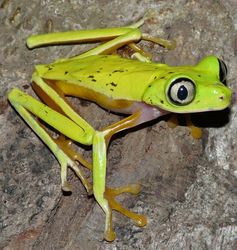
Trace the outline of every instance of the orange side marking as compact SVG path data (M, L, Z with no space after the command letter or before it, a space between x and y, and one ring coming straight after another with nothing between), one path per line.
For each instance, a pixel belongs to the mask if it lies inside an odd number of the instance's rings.
M92 101L105 108L109 110L118 109L122 109L130 107L133 103L133 101L123 100L113 100L105 95L92 90L85 87L61 81L54 81L54 84L66 95L73 96Z

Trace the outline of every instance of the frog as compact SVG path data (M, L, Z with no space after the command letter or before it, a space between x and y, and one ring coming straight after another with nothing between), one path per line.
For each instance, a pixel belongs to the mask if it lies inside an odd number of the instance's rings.
M71 192L72 188L67 179L68 168L72 169L81 181L89 196L93 195L105 214L105 220L104 239L109 242L115 240L116 236L113 226L112 211L115 210L134 221L137 226L143 227L148 223L145 215L136 213L127 209L116 200L117 196L125 193L138 194L141 190L141 184L131 184L123 187L111 188L106 185L107 149L112 136L119 132L139 125L171 113L178 114L184 114L222 110L230 106L232 90L225 85L227 74L227 68L225 62L214 55L207 55L195 65L170 66L164 63L153 62L150 55L137 44L142 40L158 44L168 49L173 49L175 45L174 41L167 40L142 32L140 28L144 23L143 19L129 26L87 30L78 30L35 35L30 36L26 42L29 49L58 44L70 44L92 42L101 42L99 45L81 54L68 58L58 59L51 63L36 65L32 77L32 87L38 97L38 99L17 88L13 88L8 94L8 100L16 111L52 152L61 166L61 187L64 192ZM75 110L68 100L68 95L95 103L100 107L111 112L126 115L122 120L100 129L95 129ZM92 162L87 161L73 146L73 142L92 147ZM114 52L127 45L133 53L129 58ZM85 175L85 171L79 165L89 169L92 176L92 181ZM59 134L55 137L51 134L44 124L46 124Z

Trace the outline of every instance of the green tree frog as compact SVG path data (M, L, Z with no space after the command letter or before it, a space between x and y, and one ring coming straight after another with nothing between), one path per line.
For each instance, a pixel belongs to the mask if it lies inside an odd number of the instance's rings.
M128 210L115 200L116 196L126 192L137 194L140 190L140 186L135 184L113 189L106 186L106 152L110 138L117 132L133 127L169 113L188 113L221 110L229 106L231 98L231 90L223 84L226 78L227 71L224 62L214 56L207 56L194 66L182 66L172 67L168 65L152 62L145 52L138 47L137 43L141 40L146 40L157 43L167 48L171 48L174 44L169 41L152 37L140 31L139 27L143 24L144 19L134 24L126 27L75 31L37 35L32 36L27 39L27 44L30 49L44 45L103 41L100 45L82 54L66 59L61 59L46 65L36 65L32 78L32 86L42 102L16 88L12 89L8 95L8 100L26 122L51 150L61 165L61 182L63 191L70 191L71 187L67 180L67 168L70 167L80 179L89 194L93 194L96 200L105 213L105 240L112 241L116 238L112 223L112 210L116 210L130 218L139 226L147 225L146 217ZM96 130L74 110L67 100L65 96L74 96L91 101L108 110L129 115L122 120L100 130ZM72 141L92 146L93 157L91 164L70 146ZM125 58L111 53L125 45L129 45L134 52L133 58ZM92 171L93 181L92 186L82 171L78 166L78 162ZM42 120L59 133L58 138L52 137L47 129L41 124Z

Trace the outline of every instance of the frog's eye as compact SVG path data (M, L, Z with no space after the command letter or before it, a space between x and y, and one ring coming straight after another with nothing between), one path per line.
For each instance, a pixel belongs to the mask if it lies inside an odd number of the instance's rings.
M223 60L218 59L219 65L219 78L221 82L224 82L226 80L227 72L227 67Z
M185 105L189 103L194 99L195 93L195 86L193 82L190 79L186 78L179 78L172 82L168 90L168 97L170 100L172 102L177 105Z

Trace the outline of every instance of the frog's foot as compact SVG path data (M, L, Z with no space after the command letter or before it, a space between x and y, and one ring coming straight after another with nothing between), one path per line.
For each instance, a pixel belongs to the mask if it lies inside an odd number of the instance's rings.
M118 188L110 188L106 187L105 193L104 195L108 202L111 209L114 210L115 210L120 213L131 219L135 222L137 226L142 227L146 225L147 223L147 219L144 215L138 214L135 213L125 208L118 202L117 202L115 198L119 195L123 193L129 193L134 194L134 195L139 193L141 189L141 186L138 184L132 184L130 185Z
M61 182L62 190L66 192L71 192L72 190L72 188L70 184L67 180L67 170L69 166L75 173L81 181L85 188L86 188L88 195L92 195L93 192L91 184L89 182L82 171L81 171L76 162L72 160L65 155L62 154L62 159L59 159L59 160L61 167Z
M190 130L191 130L191 134L194 139L200 139L202 136L202 132L201 128L195 126L192 121L191 118L192 117L188 114L186 114L185 117L186 123ZM171 128L175 128L179 123L177 114L172 114L172 115L167 122L168 126Z
M144 40L148 41L153 42L160 45L161 46L169 50L172 50L176 48L176 42L173 40L168 40L158 37L154 37L148 34L144 33L142 35L142 40Z
M195 139L200 139L202 136L202 132L201 128L195 126L192 121L191 118L191 116L190 115L186 115L186 122L188 127L190 128L192 137Z
M129 43L128 46L135 52L132 56L133 59L134 57L139 60L141 61L150 62L152 58L152 54L151 54L148 52L144 50L139 46L136 43L132 42L133 43Z
M136 53L133 53L131 57L143 62L151 62L152 56L150 53L144 50L135 43L133 42L128 44L128 46ZM152 37L146 34L143 34L142 37L142 39L150 41L157 43L162 46L168 49L174 49L176 46L175 41L171 41L155 37Z
M174 128L179 125L177 114L172 114L170 118L168 119L167 123L168 127L173 128Z
M168 40L157 37L154 37L148 34L144 33L142 33L142 35L141 39L144 40L153 42L158 44L166 48L167 49L172 50L170 49L175 49L176 45L176 42L173 40ZM137 22L131 25L127 26L129 28L137 28L143 25L147 18L149 18L150 13L148 12L146 13L144 17Z
M60 146L60 147L69 157L75 161L77 161L83 165L83 166L92 171L92 164L90 163L86 160L83 157L80 153L73 149L72 145L72 141L71 140L66 138L65 136L61 135L56 139L53 140Z
M83 172L79 167L77 162L73 160L64 152L60 149L59 153L58 154L58 159L60 163L61 167L61 180L62 190L66 192L71 192L72 190L71 185L68 183L67 178L67 173L68 167L70 167L81 181L85 188L86 188L88 195L92 195L93 193L92 185L90 184L88 180L85 176Z
M65 136L61 135L57 138L58 139L52 138L54 141L59 147L62 155L60 165L61 163L61 176L62 190L66 192L71 192L72 189L70 184L68 183L67 178L67 168L69 167L72 169L82 182L87 191L88 195L92 195L93 193L92 185L89 182L82 171L79 167L77 162L79 162L84 166L90 169L91 171L91 164L86 161L81 155L72 148L72 142L70 139L66 139Z

